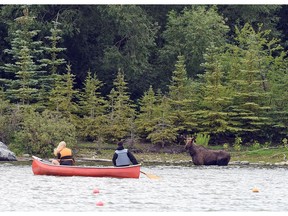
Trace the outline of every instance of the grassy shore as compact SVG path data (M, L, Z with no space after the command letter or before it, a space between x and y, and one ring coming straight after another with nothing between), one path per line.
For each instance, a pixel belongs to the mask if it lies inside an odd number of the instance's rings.
M191 156L186 152L183 145L161 148L158 149L154 148L151 149L151 145L135 144L134 146L125 146L130 149L140 163L150 162L167 163L191 163ZM241 151L236 151L232 148L228 149L231 155L231 159L230 162L236 162L243 161L251 163L269 163L273 164L285 161L286 154L288 157L288 149L283 147L273 148L272 147L268 148L252 149L247 147L245 148L243 147ZM77 151L76 158L82 158L98 160L111 160L115 150L116 146L111 144L101 145L93 143L82 143L77 146ZM222 146L214 146L208 148L215 149L222 149Z

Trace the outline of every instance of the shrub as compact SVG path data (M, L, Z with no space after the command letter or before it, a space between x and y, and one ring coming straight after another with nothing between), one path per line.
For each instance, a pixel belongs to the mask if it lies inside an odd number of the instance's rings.
M252 146L252 149L256 150L261 148L261 147L259 142L255 140Z
M20 130L16 132L13 143L11 148L15 149L15 152L19 152L38 155L43 156L51 156L53 152L53 149L57 146L60 141L64 140L69 147L73 148L76 144L76 130L74 125L67 119L63 117L58 113L49 111L45 111L41 114L30 109L23 112L23 121Z
M202 133L198 133L196 136L196 143L199 145L208 146L209 141L210 139L210 135L208 134Z
M22 121L23 117L20 108L7 103L5 106L0 106L0 141L4 142L5 144L9 145L13 137L15 132L17 131L19 127L19 123Z
M240 137L236 137L235 142L233 146L234 150L236 151L240 151L241 149L242 139Z
M271 142L265 142L264 144L264 148L269 148L271 146Z
M224 149L227 150L229 149L229 144L228 143L224 143L223 146Z
M150 139L153 144L161 144L163 149L165 145L165 144L170 143L176 142L175 141L177 134L177 133L173 128L169 127L166 127L168 128L162 129L162 130L158 128L154 131L149 134L147 138Z
M288 141L287 138L283 138L285 139L282 139L282 143L285 148L288 148L287 143L288 145Z

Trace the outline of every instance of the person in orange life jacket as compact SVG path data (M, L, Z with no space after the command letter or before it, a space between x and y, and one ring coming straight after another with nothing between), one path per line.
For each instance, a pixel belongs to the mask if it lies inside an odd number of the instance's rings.
M118 147L115 152L112 159L114 166L118 167L123 166L128 166L132 164L134 165L139 163L138 162L132 153L127 150L129 149L124 149L123 144L123 142L118 142Z
M56 149L54 149L54 155L57 156L57 160L53 159L52 162L52 164L57 165L74 165L75 161L73 157L73 153L71 149L66 147L66 143L63 141L61 141L58 145Z

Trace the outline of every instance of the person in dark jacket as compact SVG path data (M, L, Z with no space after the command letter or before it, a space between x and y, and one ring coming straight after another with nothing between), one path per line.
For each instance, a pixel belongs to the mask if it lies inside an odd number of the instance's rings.
M112 159L114 166L118 167L123 166L128 166L132 164L134 165L138 164L138 162L132 153L127 150L129 149L124 149L123 144L123 142L118 142L118 147L115 152Z

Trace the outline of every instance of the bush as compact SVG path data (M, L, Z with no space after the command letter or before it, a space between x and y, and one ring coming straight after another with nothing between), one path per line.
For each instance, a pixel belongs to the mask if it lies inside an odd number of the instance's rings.
M229 149L229 145L230 144L227 143L223 144L223 146L224 150L228 150Z
M0 106L0 140L8 145L11 141L15 132L16 131L17 131L19 127L19 123L21 122L23 117L20 109L17 107L7 103L8 104L4 104L2 100L2 102Z
M253 146L252 144L252 149L255 150L257 150L261 148L261 146L259 142L258 141L254 141Z
M74 125L67 119L63 117L58 113L49 111L45 111L41 114L30 109L23 110L23 121L20 130L15 133L14 139L12 144L11 149L15 149L15 152L19 152L43 156L51 156L53 153L53 149L57 146L60 141L64 140L69 147L73 148L76 144L76 130Z
M92 141L108 139L112 136L107 135L109 127L107 127L108 123L108 121L106 117L104 116L100 116L96 118L83 117L85 118L79 120L78 122L79 122L77 126L79 129L79 137L84 140Z
M242 141L243 140L239 137L236 137L235 142L233 146L234 150L236 151L240 151L242 146L241 147Z
M161 144L162 148L164 148L166 144L170 143L174 143L177 135L177 133L175 129L171 127L162 127L164 128L159 127L155 127L156 129L152 132L149 134L147 138L151 140L152 144Z
M205 133L201 134L203 133L198 133L196 136L196 143L199 145L208 146L209 141L210 139L210 135L208 134L203 134Z
M269 148L271 146L271 142L266 141L264 144L264 148Z
M288 141L287 138L283 138L285 139L282 139L282 143L285 148L288 148L288 144L287 146Z

